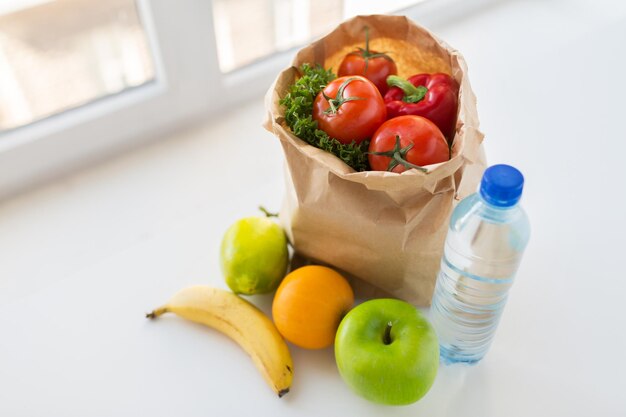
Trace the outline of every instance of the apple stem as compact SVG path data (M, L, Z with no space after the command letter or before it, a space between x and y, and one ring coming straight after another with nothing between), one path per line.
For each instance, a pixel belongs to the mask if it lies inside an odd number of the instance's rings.
M392 341L390 333L391 331L392 326L392 322L390 320L387 324L383 338L383 342L386 346L387 345L391 344Z

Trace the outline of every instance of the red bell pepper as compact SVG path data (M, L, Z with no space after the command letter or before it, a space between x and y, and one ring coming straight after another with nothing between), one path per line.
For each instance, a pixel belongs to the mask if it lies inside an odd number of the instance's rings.
M395 75L387 77L387 84L391 87L385 95L384 100L386 104L388 119L403 115L416 115L424 117L432 121L442 132L451 145L455 133L458 102L459 84L447 74L439 73L433 74L421 74L413 75L407 80Z

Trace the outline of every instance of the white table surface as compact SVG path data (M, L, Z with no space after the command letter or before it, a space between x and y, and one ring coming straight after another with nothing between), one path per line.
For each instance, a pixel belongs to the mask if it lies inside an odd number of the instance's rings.
M431 391L420 402L408 407L384 407L366 402L349 391L336 370L332 349L313 351L292 348L296 371L292 392L280 400L273 395L242 350L221 334L171 317L149 323L142 315L184 286L201 283L224 287L218 264L218 245L226 227L240 217L254 214L258 203L277 210L283 194L282 156L278 141L259 127L264 113L262 99L150 146L119 157L0 204L0 416L222 416L231 415L374 416L626 416L626 316L624 312L626 285L623 269L626 200L624 189L626 66L626 9L622 2L515 2L487 9L434 29L466 56L479 105L489 161L515 164L527 175L524 203L531 220L533 234L492 349L483 362L473 367L442 367ZM271 297L252 297L253 301L268 311Z

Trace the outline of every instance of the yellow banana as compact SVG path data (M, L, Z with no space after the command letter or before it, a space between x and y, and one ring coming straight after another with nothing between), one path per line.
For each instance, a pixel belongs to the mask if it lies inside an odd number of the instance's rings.
M183 289L173 296L167 304L147 314L147 318L155 318L165 313L170 312L184 318L213 328L227 335L241 346L252 358L256 366L274 391L281 397L289 391L293 375L293 363L288 347L273 323L265 314L252 304L231 292L207 286L194 286Z

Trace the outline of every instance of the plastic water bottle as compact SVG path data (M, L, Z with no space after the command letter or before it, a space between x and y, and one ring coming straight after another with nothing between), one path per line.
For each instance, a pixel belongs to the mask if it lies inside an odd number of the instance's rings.
M522 194L524 179L519 170L507 165L496 165L486 169L481 182L479 192L469 196L459 203L452 214L431 308L431 319L439 339L441 360L445 363L463 363L472 364L481 360L489 349L521 259L529 238L530 229L527 216L518 203Z

